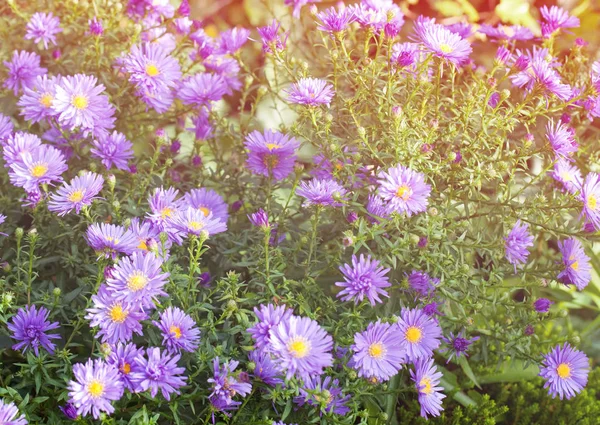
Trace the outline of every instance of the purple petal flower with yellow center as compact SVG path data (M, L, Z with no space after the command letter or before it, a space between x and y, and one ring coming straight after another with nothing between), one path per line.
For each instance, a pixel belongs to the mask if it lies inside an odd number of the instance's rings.
M128 162L134 155L131 142L121 133L115 131L111 134L101 134L98 138L93 141L93 147L90 151L93 156L99 158L107 170L110 170L113 166L118 169L123 170L129 170Z
M126 230L121 226L103 223L96 223L89 226L86 232L86 239L89 246L96 251L98 257L110 258L115 259L118 253L122 253L128 255L132 254L136 248L138 243L134 235L128 230Z
M353 255L351 260L351 264L344 264L339 268L344 276L345 282L336 282L335 285L344 289L336 295L344 301L349 301L353 300L357 304L367 298L372 306L383 302L379 296L389 297L388 293L383 288L391 286L388 279L387 274L391 269L382 267L378 260L372 259L370 255L365 256L361 253L360 257Z
M425 211L428 205L428 201L431 191L431 186L425 183L425 175L410 169L401 165L397 165L385 171L380 172L378 176L379 190L379 194L387 203L389 212L405 213L409 216Z
M442 25L437 24L432 20L419 17L415 23L415 27L416 39L421 42L426 52L428 52L457 66L468 60L472 50L470 43L458 35L452 32Z
M131 373L131 379L137 391L145 391L150 390L151 397L154 398L160 390L165 399L169 402L171 393L180 394L179 388L185 386L187 378L182 375L186 369L182 367L178 367L177 363L180 359L180 355L171 355L165 351L161 352L160 348L154 347L146 349L146 357L142 354L138 355L135 360L140 371Z
M296 191L297 195L305 198L305 205L309 206L312 205L339 207L344 205L343 201L345 200L347 192L345 188L336 181L332 179L320 179L314 178L309 181L302 181L299 185Z
M198 329L194 320L182 310L176 307L169 307L160 314L160 321L153 321L152 323L161 330L163 338L163 344L171 354L178 353L182 350L190 352L194 352L198 348L200 337L200 330Z
M305 379L313 375L323 373L323 369L333 364L333 357L331 353L333 341L330 335L315 321L307 317L290 316L282 321L270 331L269 338L268 351L274 356L280 370L286 373L287 380L295 376Z
M9 89L13 90L14 95L17 96L20 90L32 86L38 76L43 75L47 73L47 69L40 66L40 56L32 52L20 51L14 51L11 61L5 61L4 64L8 69L8 77L4 81L3 86Z
M144 253L148 252L153 247L153 243L157 245L163 243L160 240L160 231L153 226L152 223L147 220L141 220L137 217L131 218L131 224L129 228L136 238L138 242L136 249L136 251ZM167 239L163 246L158 247L158 252L155 252L161 259L163 255L168 255L168 252L171 246L171 242ZM165 249L167 252L163 252Z
M146 90L155 91L159 89L170 88L175 88L182 75L179 62L166 51L163 47L158 44L152 43L144 43L142 44L133 46L130 53L119 60L118 63L129 76L129 81L137 87Z
M580 196L583 203L583 209L582 213L588 221L596 228L600 228L600 176L596 173L589 173L586 177L581 188L581 192Z
M256 131L251 132L246 138L244 143L249 152L248 153L247 164L249 169L256 174L272 178L276 181L281 181L293 172L296 158L296 151L300 144L295 138L289 136L276 131L266 130L263 133Z
M227 224L214 217L211 212L207 217L201 210L189 206L185 211L180 211L174 216L173 224L176 229L185 234L198 236L205 231L209 237L215 234L221 233L227 230Z
M429 416L437 417L443 409L442 404L442 399L446 397L442 392L443 388L439 386L440 380L442 377L442 373L438 371L432 358L420 358L415 363L415 370L411 372L411 378L415 384L418 394L418 399L421 406L421 416L425 418Z
M52 103L55 96L55 89L56 85L59 81L59 77L48 77L48 75L42 75L37 77L31 87L24 88L24 93L21 97L17 105L21 108L21 113L28 122L35 123L52 117L55 113L52 107Z
M34 305L30 305L18 310L17 313L7 325L8 330L12 333L11 337L19 342L11 347L15 350L23 350L24 353L29 349L33 350L36 356L39 356L39 348L41 347L51 354L54 354L55 344L50 341L53 339L60 339L59 334L47 334L48 331L59 328L59 322L48 322L49 311L43 307L38 308Z
M28 423L24 415L18 413L20 413L16 405L12 402L6 402L0 398L0 424L7 425L27 425Z
M44 49L48 49L48 42L56 46L56 34L62 32L60 25L60 20L51 13L42 13L38 12L33 15L26 26L27 31L24 39L31 39L36 43L43 42L44 46Z
M271 304L266 305L261 305L260 309L255 307L254 312L258 320L258 322L252 327L247 330L255 341L256 348L260 349L268 345L270 340L270 333L271 329L277 327L281 321L289 319L292 315L293 311L284 305L274 306Z
M426 314L420 309L411 309L403 308L397 324L403 343L406 349L406 354L407 360L413 362L420 358L432 356L433 350L438 348L440 344L440 339L442 334L441 329L436 321Z
M503 40L522 41L534 39L534 35L530 29L519 25L507 26L503 25L499 25L495 27L483 23L478 29L478 32L486 35L490 38Z
M250 34L249 30L244 28L236 27L222 32L219 37L218 42L218 53L223 54L233 54L237 52L247 41Z
M228 206L220 195L215 190L204 188L197 189L193 189L184 195L184 200L187 205L201 211L206 217L211 213L213 218L222 222L227 223L229 217Z
M508 261L513 264L516 272L517 265L525 264L529 255L529 248L533 246L534 237L529 232L529 223L522 223L518 220L505 239L505 256Z
M145 253L135 252L129 257L122 257L115 267L111 278L107 279L107 287L112 293L113 298L117 300L133 304L140 304L143 308L154 309L157 296L165 296L169 295L163 289L168 280L169 273L162 273L161 267L163 262L153 253Z
M545 298L540 298L535 301L533 305L536 312L541 313L546 313L548 312L550 307L553 303L549 300Z
M11 135L12 135L14 127L12 122L10 118L0 113L0 146L2 145L4 140L5 140Z
M244 397L248 395L252 389L252 385L248 382L245 382L234 375L234 372L240 362L233 360L224 363L221 368L218 357L213 359L214 376L206 381L212 385L212 390L209 399L213 407L220 411L235 410L241 403L232 399L238 394Z
M292 84L286 92L288 95L288 101L292 103L313 106L324 105L329 106L334 95L333 86L326 81L321 79L311 78L302 78L297 82Z
M275 386L283 383L280 370L276 366L272 359L270 354L267 353L263 350L257 349L252 351L248 355L249 361L253 363L255 367L251 371L254 378L260 380L270 386Z
M556 162L553 170L551 174L554 179L562 184L564 190L571 194L575 194L581 190L583 179L579 169L567 159L559 157Z
M7 138L2 148L3 152L3 157L5 162L5 166L9 167L13 164L18 163L23 164L23 159L28 155L32 155L40 147L42 143L39 137L33 134L21 132L17 132Z
M573 348L566 342L562 347L558 345L546 355L542 363L539 375L546 380L543 388L548 388L549 393L554 399L557 395L561 400L564 398L569 399L580 393L587 384L588 376L590 368L588 358L584 353Z
M307 404L321 409L320 415L322 416L324 412L330 414L345 415L349 413L351 409L346 406L351 397L350 395L344 395L340 387L338 379L334 379L329 376L323 377L314 375L305 379L302 386L299 389L299 396L294 398L294 402L300 406Z
M379 381L386 381L397 374L405 360L406 349L401 335L393 325L379 322L374 323L370 323L365 331L360 333L355 334L352 349L354 353L352 359L352 367L358 371L358 375L369 379L374 377Z
M52 195L48 205L49 210L55 212L60 216L64 216L74 210L79 214L82 208L90 205L94 199L98 199L98 195L102 189L104 181L103 177L97 174L91 172L87 172L82 175L76 177L68 184L63 184L56 193Z
M118 343L113 348L110 354L106 360L108 364L113 366L118 369L120 379L121 379L126 389L132 392L136 392L137 389L131 378L132 373L137 373L142 372L140 365L134 360L139 356L143 356L145 352L143 348L139 348L135 345L130 343L126 344Z
M202 106L206 106L210 108L212 103L221 100L228 90L228 86L224 78L219 75L207 73L199 73L184 80L181 85L178 92L178 97L185 105Z
M179 191L173 188L164 189L162 186L161 188L156 188L151 196L149 196L148 201L151 211L148 216L153 225L160 231L166 231L171 235L170 230L174 230L173 225L174 218L180 210L186 209L183 199L177 199Z
M435 290L440 279L430 277L428 273L420 271L414 270L408 276L407 280L410 287L413 290L418 294L424 297L430 296Z
M463 329L455 336L451 331L448 338L442 336L442 340L449 346L438 351L441 352L449 352L449 356L447 362L448 363L450 362L453 356L456 356L457 361L463 354L466 357L468 357L467 351L472 343L480 339L478 336L469 339L465 337Z
M263 45L262 48L263 52L268 53L273 53L273 51L281 51L285 49L287 40L287 33L284 40L282 40L279 34L281 23L274 18L271 24L263 27L257 28L258 33L261 37Z
M267 212L261 208L254 213L248 215L248 218L253 226L260 227L264 229L270 229L269 216Z
M558 241L558 245L562 256L562 261L564 268L556 278L565 285L575 285L580 292L587 286L591 279L591 271L590 258L586 255L583 247L580 241L574 238L570 238L563 241Z
M567 28L576 28L580 26L580 22L579 18L572 16L565 10L557 6L552 6L549 8L545 5L540 8L540 13L544 21L541 25L543 38L549 38L552 34L560 29Z
M75 379L70 381L68 385L69 393L69 402L77 409L77 413L82 416L86 416L91 412L95 419L99 419L101 412L105 412L111 414L115 409L110 402L120 400L124 392L124 385L119 376L118 370L112 365L110 365L99 359L94 360L90 359L84 364L78 363L73 366L73 372Z
M317 27L318 30L331 33L338 33L346 30L351 23L355 20L354 12L354 8L344 7L339 9L332 7L324 11L317 13L316 17L319 21Z
M67 170L67 166L64 157L61 152L52 146L44 145L40 145L29 154L23 155L21 161L13 162L10 166L9 176L12 184L19 187L23 187L26 191L31 192L37 191L40 185L50 184L63 181L61 175Z

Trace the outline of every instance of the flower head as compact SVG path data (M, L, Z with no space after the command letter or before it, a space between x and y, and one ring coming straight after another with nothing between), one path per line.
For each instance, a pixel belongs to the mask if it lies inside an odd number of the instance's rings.
M430 277L426 272L419 271L414 269L408 276L407 280L410 287L417 293L422 296L428 296L432 294L436 287L439 282L439 279Z
M553 304L549 299L545 298L538 298L534 303L533 305L536 312L541 313L546 313L548 312L551 305Z
M386 276L390 269L381 267L378 260L372 259L369 254L366 258L362 253L359 257L352 255L351 264L344 264L339 268L344 276L345 282L336 282L335 286L345 288L336 295L344 301L354 300L357 305L366 297L372 306L382 302L380 296L388 297L388 293L383 289L392 285Z
M132 254L137 247L138 243L133 233L125 229L121 226L103 223L94 223L87 228L86 235L86 239L90 247L95 250L98 256L101 257L116 259L118 253L122 253L128 255Z
M179 211L175 216L173 222L174 227L184 234L195 235L199 235L203 232L207 232L209 236L227 231L227 226L225 222L221 221L213 216L211 212L206 216L202 210L193 207L189 207L184 211Z
M40 56L35 53L23 51L14 51L10 62L5 61L4 64L8 69L8 77L3 84L7 89L12 89L15 96L18 95L19 90L32 86L38 76L43 75L47 73L47 69L40 66Z
M118 370L120 379L121 379L126 389L134 393L137 389L131 379L132 373L138 373L142 372L140 365L134 360L139 356L143 356L145 352L143 348L139 348L135 345L131 343L127 344L117 343L112 349L111 353L106 360L108 364L112 365Z
M26 352L28 348L33 350L36 356L39 356L39 348L41 347L51 354L54 354L55 344L50 341L61 337L57 334L47 334L48 331L59 328L59 322L48 322L49 311L43 307L37 308L34 304L20 309L17 313L7 325L8 329L12 333L11 337L19 342L11 347L15 350L22 350Z
M213 218L222 222L226 223L229 217L228 206L220 195L215 190L204 188L197 189L193 189L184 195L184 201L189 206L198 209L207 217L211 213Z
M185 105L205 106L210 107L212 103L218 101L227 93L228 89L227 83L223 77L219 75L207 73L199 73L190 77L183 81L177 95Z
M331 413L339 415L345 415L351 411L345 404L351 399L351 395L344 395L341 388L338 380L328 376L323 378L317 375L313 375L305 379L299 390L299 396L294 398L294 402L301 406L306 403L312 406L316 406L327 413Z
M270 354L260 349L255 349L248 354L249 360L254 363L254 368L252 372L255 379L258 379L270 386L275 386L283 383L281 376L281 372L277 367L273 361Z
M314 178L309 181L302 181L296 191L296 194L306 199L305 204L308 205L318 205L336 207L344 206L341 201L343 201L347 192L345 188L336 181L332 179L320 179Z
M438 348L440 344L441 333L441 329L436 321L425 313L420 309L411 309L403 308L397 323L402 340L406 348L406 354L407 360L413 362L420 358L429 357L433 355L433 350Z
M98 37L102 35L104 31L103 25L101 20L99 20L95 15L92 19L88 20L89 32L90 34L95 36Z
M12 402L6 402L0 398L0 423L7 425L27 425L28 423L24 415L20 414L18 409L16 405Z
M284 305L274 306L271 304L266 305L261 305L260 309L255 307L254 312L258 320L256 324L247 330L255 341L257 348L262 348L269 344L270 338L270 333L271 329L277 327L281 321L289 319L292 315L293 311Z
M303 78L294 83L293 83L287 91L289 102L297 104L312 106L325 105L329 106L334 94L333 87L332 85L321 79L311 78Z
M300 144L296 139L282 133L270 130L265 130L264 132L254 131L247 136L244 144L249 151L248 155L247 164L250 170L257 174L272 178L277 181L282 180L293 172L296 156L296 151Z
M428 205L428 201L431 191L431 186L425 182L425 175L408 168L401 165L398 165L378 174L379 194L387 203L389 212L405 213L409 216L425 211Z
M442 337L442 340L449 346L439 351L441 352L448 351L450 354L448 358L447 363L451 360L454 355L458 359L463 355L468 356L467 352L471 344L480 339L477 336L469 339L465 337L463 329L456 336L451 331L448 337Z
M444 389L438 386L442 375L437 369L432 358L420 358L415 363L415 370L411 372L411 377L415 384L418 394L418 399L421 406L421 416L425 418L429 415L434 416L439 416L442 409L442 400L446 396L440 392Z
M186 377L182 375L185 371L185 368L176 366L181 355L171 355L157 347L151 347L146 350L146 356L142 355L138 355L135 360L138 366L140 371L131 373L131 379L138 391L145 391L150 390L150 394L153 399L160 390L165 399L169 402L171 393L180 394L179 388L183 387L186 383Z
M563 28L576 28L580 26L580 22L579 18L572 16L565 10L557 6L552 6L549 8L545 5L540 8L540 14L542 15L543 21L541 25L542 33L543 37L548 38L555 32Z
M515 274L517 265L525 264L529 255L528 248L532 247L534 239L529 230L529 223L522 223L518 220L505 239L505 257L515 268Z
M163 338L163 344L170 353L178 353L182 350L190 352L194 352L198 348L200 336L200 330L197 328L194 320L182 310L176 307L169 307L160 314L160 321L153 321L153 324L161 330Z
M254 213L248 215L248 219L249 219L252 225L259 227L268 229L269 227L270 229L269 217L268 213L263 209L262 208L260 209Z
M484 34L491 38L503 40L520 41L530 40L534 38L534 35L530 29L519 25L507 26L503 25L499 25L495 27L487 24L481 24L477 31Z
M31 192L38 190L40 185L49 184L62 181L61 174L67 170L67 166L63 154L57 149L48 145L41 145L32 149L30 153L21 156L21 161L15 161L10 166L9 176L12 184L16 186L23 187L26 191Z
M91 172L87 172L72 179L69 184L63 184L56 193L52 195L48 205L49 210L55 212L60 216L64 216L74 210L79 214L82 208L91 204L93 200L98 198L97 196L102 189L104 181L102 176Z
M48 77L48 75L38 75L35 79L31 86L24 88L24 93L19 100L18 105L21 109L21 114L24 118L32 123L40 122L53 116L55 111L52 108L52 103L55 96L55 91L56 85L59 81L59 77Z
M267 53L272 53L274 50L279 51L284 50L286 46L287 34L284 40L282 40L279 34L279 30L282 24L274 18L271 24L263 27L257 28L257 30L262 39L263 45L262 50Z
M568 84L562 84L560 76L554 68L553 62L549 62L542 58L534 57L530 60L525 56L519 56L515 62L515 67L522 69L522 71L510 77L512 83L518 87L525 88L528 93L535 89L539 89L547 97L552 94L561 100L566 101L572 96L573 90Z
M580 241L574 238L570 238L563 241L559 241L558 245L562 255L562 260L564 268L557 277L558 280L567 285L574 284L579 291L583 290L591 280L591 270L590 259L586 254Z
M177 199L179 191L173 188L164 189L163 186L159 188L155 188L154 192L148 197L148 201L151 211L148 216L153 225L161 231L167 232L171 238L180 239L173 231L178 232L174 227L174 217L186 206L182 198Z
M586 177L581 187L581 192L580 196L583 203L583 209L582 213L589 222L593 224L595 228L600 228L600 176L596 173L589 173Z
M370 194L368 198L368 202L366 207L366 211L370 214L366 217L368 221L375 224L379 223L383 218L385 220L389 218L390 214L382 198L376 194Z
M214 373L213 378L209 378L207 382L212 384L212 392L209 397L211 404L217 409L221 411L233 410L237 408L241 403L232 399L235 395L240 394L243 398L250 393L252 386L249 382L245 382L234 374L239 362L232 360L225 362L221 368L218 356L213 361L213 367Z
M250 34L249 30L245 28L235 27L222 32L219 36L218 43L218 53L223 54L233 54L239 50L246 42Z
M579 169L567 159L559 157L556 162L553 170L551 174L554 179L562 184L564 189L569 193L574 194L581 190L583 179Z
M575 138L575 131L571 128L561 122L555 124L553 121L549 121L546 126L546 136L555 153L558 158L564 158L568 159L573 156L573 154L577 152L578 148L578 144Z
M2 147L5 164L8 167L16 163L23 164L23 160L28 155L32 155L40 147L42 143L39 137L33 134L21 132L17 132L7 137Z
M543 388L548 388L549 394L554 398L558 395L561 400L564 398L570 399L583 390L587 383L589 370L589 359L584 353L573 348L566 342L562 347L558 345L544 357L539 375L546 380Z
M317 29L321 31L332 33L338 33L347 29L350 24L356 19L353 8L346 7L339 9L333 7L318 13L316 16L320 22L318 24Z
M56 44L56 34L62 31L60 27L60 20L51 13L46 13L36 12L31 18L26 27L28 29L24 38L32 40L36 43L43 42L45 49L48 49L48 43Z
M113 166L118 169L123 170L129 170L128 161L134 156L131 142L121 133L115 131L111 134L101 134L98 138L93 141L93 147L90 151L92 155L100 159L107 170L110 170Z
M364 332L355 334L352 349L354 353L352 359L352 367L358 370L359 376L367 378L375 378L380 381L386 381L397 374L405 360L406 348L401 335L393 325L379 322L374 323L370 323Z
M426 51L455 65L459 65L468 59L472 51L470 43L459 35L451 31L442 25L434 23L434 20L419 17L415 24L415 29L416 37L423 45Z

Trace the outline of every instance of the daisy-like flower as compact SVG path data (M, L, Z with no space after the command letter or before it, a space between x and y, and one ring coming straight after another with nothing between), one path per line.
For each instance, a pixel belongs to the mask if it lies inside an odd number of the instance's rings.
M82 175L73 178L69 184L63 184L56 193L52 195L48 205L49 210L55 212L60 216L64 216L74 210L79 214L82 208L91 204L93 200L98 198L97 196L102 189L104 181L102 176L91 172L87 172Z
M31 87L38 76L43 75L47 73L47 69L40 66L40 56L35 53L24 51L14 51L10 62L6 61L3 63L8 69L8 78L4 81L3 86L9 89L13 90L14 95L17 96L20 89Z
M279 368L286 373L287 380L295 375L304 379L308 378L312 375L322 373L324 368L331 366L333 362L331 351L333 344L331 336L315 321L307 317L300 317L292 315L282 321L270 331L268 350L275 358Z
M374 224L380 223L381 219L385 220L389 218L390 214L381 197L375 194L370 194L368 200L366 209L369 214L367 217L368 221Z
M207 382L212 384L212 391L209 397L211 404L219 411L235 410L241 403L232 399L237 393L244 397L250 393L252 386L249 382L245 382L235 375L234 372L240 362L233 360L229 361L220 366L219 357L213 358L213 367L214 373L213 378L209 378Z
M334 95L333 86L325 80L313 78L302 78L297 82L292 84L286 92L288 95L288 101L292 103L312 106L325 105L329 106Z
M564 158L568 159L576 153L578 149L578 143L575 138L575 131L571 128L559 121L556 125L553 121L549 121L546 126L546 136L555 153L558 158Z
M122 253L128 255L132 254L136 248L138 244L136 239L132 232L126 230L121 226L103 223L94 223L87 228L86 235L86 239L90 247L96 251L98 257L102 257L115 259L118 253Z
M55 344L50 341L53 339L60 339L59 334L47 334L48 331L59 328L59 322L48 322L49 311L45 307L36 308L35 304L20 309L17 313L7 325L8 329L12 334L11 337L19 342L11 347L15 350L23 350L24 353L29 349L33 350L36 356L39 356L39 348L41 347L51 354L54 354Z
M174 216L173 225L176 229L185 234L198 236L203 232L207 232L209 236L227 231L227 224L213 217L211 212L207 217L201 210L192 207L188 207L185 211L180 211Z
M540 13L544 21L541 25L543 38L548 38L555 32L563 28L576 28L580 26L580 22L579 18L572 16L565 10L557 6L552 6L549 8L545 5L540 8Z
M100 159L103 165L109 170L114 166L116 168L122 170L129 170L128 161L134 156L132 143L121 133L115 131L111 134L101 134L98 138L93 141L93 147L90 151L92 155Z
M94 360L90 359L84 364L78 363L73 366L73 372L75 379L70 381L68 385L70 402L77 410L77 413L82 416L86 416L91 412L95 419L99 419L101 412L105 412L109 414L114 413L114 408L110 402L121 399L124 392L124 385L120 378L117 368L99 359Z
M48 42L56 46L56 34L62 32L60 25L60 20L51 13L42 13L38 12L32 16L26 27L27 31L24 39L31 39L36 43L43 42L45 49L48 49Z
M562 256L562 260L564 268L557 277L559 281L566 285L574 284L578 290L582 290L587 286L591 279L591 270L590 259L586 254L580 241L574 238L570 238L563 241L558 241L558 245Z
M281 23L275 19L273 19L272 23L266 26L257 28L258 33L261 37L263 45L262 48L263 52L267 53L271 53L275 50L276 51L281 51L285 49L287 40L287 33L283 41L279 34Z
M169 295L163 289L168 280L169 273L162 273L161 267L163 263L157 256L150 252L145 254L139 252L135 252L129 257L122 257L113 270L112 277L108 278L106 283L108 288L113 294L114 299L133 304L140 304L143 308L147 308L151 309L155 307L155 301L158 296L165 296Z
M0 144L12 134L14 128L11 119L5 115L4 115L0 113Z
M336 181L332 179L320 179L314 178L309 181L302 181L296 191L296 194L306 199L305 203L307 206L314 205L337 207L343 206L343 201L347 192L345 188Z
M324 11L318 12L316 16L320 22L318 24L317 29L321 31L333 33L338 33L344 31L355 20L354 9L347 7L339 9L332 7Z
M138 366L140 371L131 373L131 379L134 384L137 391L145 391L150 390L151 397L154 398L160 390L165 399L169 402L171 393L180 394L179 388L185 386L187 378L182 375L186 369L182 367L178 367L177 363L180 359L180 355L171 355L165 351L161 352L160 348L154 347L146 349L146 356L138 355L135 360Z
M200 330L197 328L194 320L182 310L176 307L169 307L160 314L160 321L153 321L152 323L161 330L163 337L163 344L170 353L178 353L182 350L190 352L194 352L198 348L200 337Z
M573 91L569 85L561 82L560 76L554 68L554 62L548 62L544 59L539 59L535 58L529 61L529 65L525 63L522 65L523 71L511 76L510 78L513 84L521 88L525 88L527 92L531 92L535 88L539 88L546 97L553 94L563 101L567 101L572 96ZM525 57L521 56L515 63L515 67L519 67L518 61Z
M446 25L446 28L450 31L460 36L461 38L466 39L470 37L474 33L474 29L472 25L468 23L464 22L458 22L450 25Z
M100 94L106 90L102 84L98 84L95 76L79 74L72 76L62 77L56 87L56 95L51 105L58 116L59 123L67 129L72 130L79 127L85 136L90 132L97 136L104 134L114 127L114 116L115 110L106 95Z
M280 370L276 366L272 359L270 354L267 353L263 350L257 349L252 351L248 355L250 362L252 362L254 367L251 371L254 378L260 380L270 386L275 386L283 383Z
M67 170L67 166L64 157L60 151L52 146L44 145L40 145L29 154L23 155L20 161L15 162L10 165L9 177L12 184L19 187L23 187L26 191L31 192L37 191L40 185L49 184L62 181L61 174Z
M240 68L239 64L237 60L228 56L216 54L210 56L204 60L203 64L206 69L223 78L226 84L226 95L231 95L233 92L241 89L242 84L239 78Z
M439 350L439 352L450 352L447 362L448 364L451 360L454 355L458 359L463 355L466 357L468 357L467 351L472 343L480 339L478 336L469 339L465 337L464 330L462 330L455 336L451 331L448 337L442 337L442 340L449 346L446 348Z
M212 103L218 101L227 93L228 89L227 83L222 76L208 73L199 73L184 80L178 92L178 98L186 105L205 106L210 107Z
M152 225L151 221L145 220L140 221L138 217L131 218L131 224L129 228L136 238L138 242L136 250L138 252L144 253L151 251L158 255L164 261L168 255L168 251L172 245L170 241L166 240L163 245L160 244L164 243L160 240L160 231Z
M516 272L517 265L525 264L529 255L529 248L533 246L534 237L529 232L529 223L522 223L518 220L505 239L505 256L508 261L513 264Z
M426 51L451 63L457 66L469 59L472 50L470 43L457 34L452 32L442 25L437 24L432 20L419 17L415 24L415 31L417 39L422 43Z
M408 276L407 280L410 287L412 289L418 294L422 296L428 296L432 294L435 290L438 283L439 283L439 279L433 278L426 273L418 270L413 270Z
M239 50L247 41L251 31L245 28L235 27L222 32L219 36L218 43L218 54L233 54Z
M425 418L429 416L439 416L443 409L442 404L442 399L446 397L442 392L443 388L439 386L440 380L442 377L442 373L438 371L432 358L422 358L415 361L415 370L411 372L411 377L415 385L418 392L418 399L421 406L421 416Z
M391 269L382 267L378 260L372 259L370 255L365 256L361 253L360 257L353 255L351 260L351 264L344 264L339 268L344 276L345 282L336 282L335 286L345 288L336 295L344 301L349 301L353 300L357 304L366 297L372 306L382 302L380 296L389 297L388 293L383 288L391 286L388 279L387 274Z
M589 359L584 353L573 348L566 342L562 347L558 345L544 357L539 375L546 380L543 388L548 388L549 393L554 399L557 395L562 400L563 398L570 399L583 390L587 383L589 370Z
M300 144L295 138L289 136L279 132L266 129L263 133L256 131L251 132L246 138L244 144L249 151L248 155L247 164L250 170L256 174L271 177L276 181L282 180L288 176L293 172L296 158L296 151Z
M352 367L358 371L358 375L369 379L374 378L379 381L386 381L397 374L405 360L406 348L403 342L401 334L391 324L378 322L374 323L370 323L365 331L355 334L352 349L354 353L352 359Z
M423 312L421 309L411 309L403 308L397 323L403 344L405 344L407 360L413 362L420 358L432 356L433 350L438 348L440 344L440 339L442 334L441 329L436 321Z
M410 169L401 165L396 166L379 173L378 177L379 188L378 193L388 204L388 212L406 213L409 216L425 211L427 207L429 198L431 191L431 186L425 182L425 175Z
M142 43L144 44L132 46L130 53L119 60L119 64L123 67L124 71L129 74L129 81L139 89L157 92L162 89L169 88L175 88L182 75L179 62L173 57L161 46L155 43Z
M299 389L299 396L294 398L294 402L300 406L307 404L318 407L326 412L330 414L345 415L351 411L345 404L351 399L351 395L344 395L340 386L338 379L334 379L329 376L323 377L316 375L305 378L302 386Z
M600 228L600 176L596 173L589 173L586 177L581 188L581 194L580 196L583 203L583 209L582 213L590 223L592 223L595 228Z
M116 294L109 289L106 285L101 285L97 294L92 296L93 306L87 309L86 319L90 321L90 327L99 327L99 331L96 335L97 338L101 338L102 342L106 342L110 344L115 344L119 342L127 342L131 340L134 333L142 336L142 326L141 321L146 319L147 315L141 310L139 304L125 301L117 298Z
M534 35L530 29L519 25L507 26L503 25L499 25L495 27L486 24L482 24L477 31L486 35L490 38L498 39L502 40L523 41L533 39Z
M3 148L3 157L5 162L5 166L9 167L13 164L18 163L23 164L23 160L27 155L31 155L40 147L42 143L39 137L33 134L21 132L17 132L8 137L5 142Z
M111 353L106 360L108 364L112 365L118 370L120 379L121 379L126 389L132 392L137 390L131 379L132 373L137 373L142 372L140 365L134 360L139 356L144 356L144 348L139 348L135 345L130 343L126 344L118 343L112 349Z
M211 213L213 218L227 224L229 216L227 203L223 199L217 192L211 189L203 188L198 189L193 189L184 195L184 201L188 206L200 210L207 218Z
M20 414L20 413L16 405L12 402L6 402L0 398L0 423L7 425L27 425L28 423L24 415Z
M256 348L262 348L269 344L270 338L270 330L278 326L281 321L288 320L292 315L293 311L284 305L274 306L271 304L266 305L261 305L260 309L255 307L254 312L258 320L258 322L252 327L247 330L255 341Z
M59 80L59 77L48 77L48 75L37 76L31 87L24 88L24 93L19 100L18 105L21 109L21 114L24 118L32 123L39 122L53 116L54 112L52 108L52 103L55 96L55 87Z
M215 40L204 31L204 29L200 28L190 34L190 38L194 43L196 50L191 58L195 59L198 57L201 59L205 59L211 56L217 50L217 46Z
M581 190L583 179L579 169L567 159L559 157L556 162L553 170L551 174L554 179L562 184L564 189L569 193L574 194Z
M149 196L148 201L151 211L148 216L153 225L161 232L166 232L171 240L180 244L182 240L182 236L179 230L174 227L174 219L180 211L185 209L185 204L183 199L177 199L179 191L173 188L164 189L163 187L155 188L155 191Z
M404 42L406 43L398 43L393 45L391 59L390 57L391 64L398 68L409 72L414 75L417 71L419 66L423 61L424 57L420 48L420 45L416 43Z

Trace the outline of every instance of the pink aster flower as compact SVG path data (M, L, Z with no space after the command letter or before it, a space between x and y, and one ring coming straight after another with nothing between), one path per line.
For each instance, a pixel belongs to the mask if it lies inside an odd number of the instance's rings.
M442 25L437 24L432 20L419 17L415 24L415 29L416 37L423 45L426 51L455 65L459 65L468 60L472 50L470 43L458 35L452 32Z
M48 44L49 42L56 46L56 35L63 30L60 27L60 20L51 13L44 13L36 12L31 18L27 25L27 31L25 37L27 39L31 39L36 43L43 42L45 49L48 49Z
M552 177L558 182L561 183L565 191L569 193L574 194L580 191L583 180L580 170L571 162L569 160L562 158L558 158L551 173Z
M401 165L396 166L379 173L379 195L386 201L389 212L405 213L409 216L425 211L427 207L429 198L431 191L431 186L425 183L425 175L414 171Z
M546 125L546 136L555 153L558 158L570 159L578 150L578 143L575 138L575 131L571 128L559 121L560 122L554 123L551 119Z
M440 346L440 339L442 335L441 329L436 320L427 315L422 309L411 309L403 308L397 323L398 328L407 351L406 354L408 361L414 361L420 358L427 358L432 356L434 350Z
M333 86L325 81L325 80L313 78L303 78L291 85L287 91L288 99L291 103L301 104L311 106L325 105L329 106L334 95Z
M332 7L324 11L317 13L317 18L320 22L318 24L317 29L321 31L332 33L338 33L345 30L355 20L354 9L345 7L340 9Z
M293 172L296 156L296 151L300 144L295 138L289 136L279 132L266 129L263 133L256 131L251 132L246 138L244 144L249 151L248 155L247 164L250 170L257 174L272 178L277 181L282 180Z
M596 173L589 173L586 177L581 187L581 192L580 197L583 203L583 208L582 213L591 224L596 228L600 228L600 176Z
M567 28L576 28L580 26L580 22L579 18L572 16L565 10L557 6L552 6L549 8L545 5L540 8L540 12L544 21L541 25L543 38L549 38L552 34L560 29Z
M218 53L223 54L233 54L239 50L246 42L250 34L249 29L237 27L226 30L219 35L218 44Z

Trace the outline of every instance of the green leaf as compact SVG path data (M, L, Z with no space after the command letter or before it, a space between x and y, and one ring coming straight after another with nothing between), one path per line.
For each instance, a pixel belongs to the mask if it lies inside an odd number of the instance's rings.
M476 377L471 368L466 357L462 355L459 359L459 363L462 369L467 376L473 383L476 387L481 388L478 382Z

